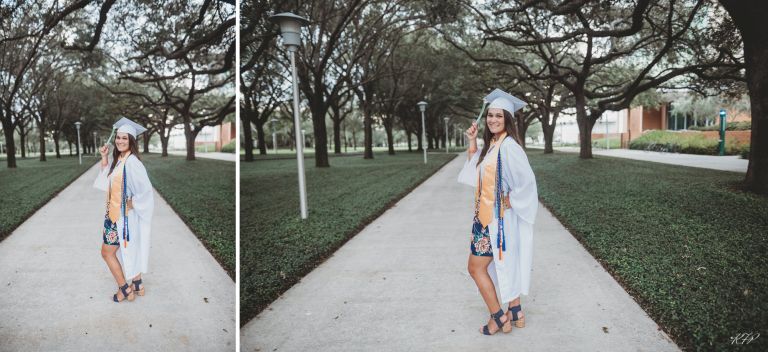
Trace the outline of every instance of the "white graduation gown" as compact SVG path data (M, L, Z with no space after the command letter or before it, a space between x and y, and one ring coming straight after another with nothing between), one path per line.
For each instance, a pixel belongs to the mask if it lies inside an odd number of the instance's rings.
M120 243L117 257L120 261L126 280L129 280L139 274L147 272L150 244L151 224L154 206L153 188L147 174L145 167L137 157L130 155L126 160L125 171L127 195L132 198L132 208L127 215L128 220L129 238L127 248L123 242L124 217L120 216L117 221L118 236ZM108 175L111 160L106 167L102 168L92 186L106 192L112 175Z
M504 233L506 245L503 260L499 260L498 235L498 221L494 215L488 229L493 249L493 261L488 267L488 272L501 296L501 302L509 302L523 294L528 295L532 268L533 234L533 227L538 207L538 196L535 176L531 168L524 150L513 138L508 136L501 144L502 174L502 186L504 194L509 193L511 208L504 210ZM485 158L478 169L476 165L482 150L478 150L470 159L466 161L458 177L458 182L477 187L478 172L482 172L483 166L490 158Z

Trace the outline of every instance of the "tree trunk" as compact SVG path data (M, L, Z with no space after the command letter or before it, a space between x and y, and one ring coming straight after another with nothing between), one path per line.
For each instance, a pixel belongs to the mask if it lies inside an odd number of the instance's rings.
M81 155L80 146L81 143L75 143L76 147L76 155Z
M528 150L526 148L526 139L525 137L527 132L528 126L523 121L519 124L521 125L519 130L518 131L519 137L521 142L521 146L524 150Z
M587 109L585 101L587 99L581 94L574 94L576 99L576 104L577 122L579 130L579 134L580 152L579 157L583 159L589 159L593 157L592 154L591 135L592 125L588 120Z
M542 124L543 135L544 133L545 144L544 153L547 154L552 154L553 152L553 139L555 128L554 120L552 125L545 126Z
M68 140L67 139L69 154L71 157L73 154L72 142Z
M259 154L262 155L266 155L267 153L267 147L265 133L262 125L260 128L258 124L256 124L257 140L258 140L257 145L258 143ZM251 146L251 161L253 161L253 152L252 154L253 147ZM252 145L252 139L251 141L251 145ZM247 143L247 138L246 141ZM274 150L274 145L273 148Z
M54 133L53 136L55 148L56 158L59 159L61 158L59 142L59 138L60 138L58 133Z
M384 122L385 131L387 136L388 152L389 155L395 155L394 145L393 134L392 122L392 118L391 117L387 120L390 122Z
M45 121L41 116L41 120L38 122L39 138L39 142L40 154L39 161L43 161L41 162L47 161L45 151L46 153L45 136Z
M253 150L253 139L251 125L249 118L242 118L241 121L242 121L243 135L244 139L243 143L245 153L245 157L244 161L249 162L254 161ZM266 154L266 150L261 151L261 148L260 152L262 155ZM258 140L263 140L263 132L262 135ZM241 113L247 114L246 111L241 110Z
M267 155L267 147L264 130L264 124L266 123L266 119L263 123L259 123L257 119L255 125L257 133L257 146L259 150L259 155ZM244 131L249 129L249 132L245 132L252 136L252 134L249 128L244 128ZM253 149L252 145L253 145L252 137L251 138L251 155ZM251 161L254 159L252 157ZM247 154L247 149L246 152Z
M8 168L17 168L15 153L14 133L14 129L10 121L5 121L9 119L3 118L1 119L6 143L6 152L7 158L6 163Z
M319 93L311 100L310 107L313 124L313 129L315 141L315 167L330 167L328 156L327 135L325 120L327 111L327 107L323 100L323 90L315 90ZM300 140L300 136L296 138Z
M184 131L186 143L186 161L192 161L196 160L195 153L195 141L197 134L192 129L189 117L185 117L184 127Z
M332 118L333 126L333 130L334 150L334 154L341 154L341 123L340 119L336 118L334 118L333 120ZM335 113L338 114L338 112Z
M408 144L408 149L409 153L412 152L412 142L411 133L408 131L406 131L407 142Z
M142 138L143 138L143 149L144 149L143 153L148 154L149 152L149 147L151 136L149 133L145 133Z
M372 126L372 119L370 110L366 102L363 109L364 111L364 159L373 159L373 153L372 149L373 145Z
M161 131L160 135L161 145L162 150L161 157L168 157L168 151L169 135L164 135L164 131Z
M24 128L24 122L22 121L19 125L20 145L21 157L23 160L26 156L26 148L27 150L26 141L26 134L27 134Z
M417 151L421 152L422 150L423 152L423 134L421 125L420 124L417 128L417 132L416 136L417 142Z
M764 36L764 25L765 19L768 15L768 8L764 6L755 6L747 2L731 0L721 0L720 2L730 14L741 34L744 46L745 73L750 99L752 125L749 158L748 166L744 181L745 188L759 194L768 194L768 137L768 115L768 88L764 82L768 82L768 36Z

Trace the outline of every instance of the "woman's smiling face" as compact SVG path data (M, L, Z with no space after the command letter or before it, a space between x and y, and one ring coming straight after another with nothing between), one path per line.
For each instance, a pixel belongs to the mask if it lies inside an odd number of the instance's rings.
M115 144L118 151L122 153L130 149L129 142L129 135L128 133L118 132L116 135L115 140Z
M495 108L490 108L487 113L486 120L487 126L492 134L497 134L502 132L505 130L503 109Z

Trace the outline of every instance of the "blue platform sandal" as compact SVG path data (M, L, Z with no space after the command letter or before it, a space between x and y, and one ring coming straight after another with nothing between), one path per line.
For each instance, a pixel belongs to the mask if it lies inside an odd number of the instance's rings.
M113 296L113 301L117 303L118 303L126 299L129 301L133 301L135 298L134 293L132 290L129 292L127 291L130 287L128 283L125 283L123 286L119 287L119 288L122 293L122 298L118 299L118 296L116 292Z
M142 284L142 279L137 279L139 280L135 280L131 283L134 285L133 293L134 292L139 296L144 296L145 294L144 286Z
M514 325L519 328L524 328L525 326L525 316L519 317L517 313L522 311L521 310L521 305L519 304L517 305L509 308L508 313L511 313L512 317L511 316L511 321L514 322Z
M500 330L506 333L510 332L512 330L512 326L509 324L507 324L511 322L508 320L502 323L501 318L504 314L503 310L499 308L499 311L495 313L490 315L497 325L498 329L492 333L489 331L488 325L484 325L481 332L485 335L492 335Z

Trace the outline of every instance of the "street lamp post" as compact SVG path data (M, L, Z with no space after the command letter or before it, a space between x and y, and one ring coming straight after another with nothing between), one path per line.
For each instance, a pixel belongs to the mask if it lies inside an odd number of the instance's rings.
M421 121L422 133L420 137L421 139L423 151L424 164L428 163L427 162L427 158L425 130L425 111L428 104L424 101L421 101L417 103L421 113Z
M448 133L448 123L449 119L448 117L444 117L445 127L445 138L446 154L449 153L449 145L450 139Z
M81 149L82 149L80 137L80 127L82 123L78 121L79 122L75 122L75 125L77 130L78 142L77 140L78 146L78 150L79 164L82 164L82 153Z
M290 57L292 73L293 99L293 107L295 127L295 132L298 141L302 135L300 130L301 122L299 116L299 104L298 81L295 60L295 54L301 42L300 31L301 33L301 27L309 24L309 20L291 13L286 12L284 13L276 14L269 17L270 21L279 25L283 41L283 45L287 48ZM304 168L303 143L296 143L297 147L297 156L301 218L305 220L308 216L305 173Z
M94 156L98 156L97 139L97 132L95 131L93 131L93 138L94 152Z
M726 126L726 111L725 109L721 109L719 113L720 119L720 132L719 155L722 156L725 154L725 142L726 132L725 134Z

